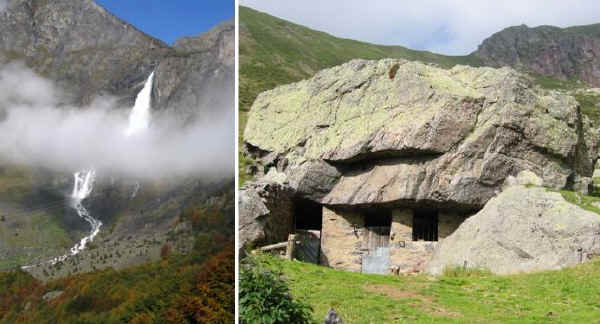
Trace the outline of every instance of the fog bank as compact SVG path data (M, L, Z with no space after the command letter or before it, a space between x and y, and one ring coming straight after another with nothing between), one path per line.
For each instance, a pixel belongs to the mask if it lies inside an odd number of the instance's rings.
M61 104L62 93L49 81L37 75L22 64L10 64L0 68L0 159L12 163L49 168L58 172L72 172L85 168L95 168L100 174L152 179L173 176L197 176L215 178L234 176L235 145L234 130L234 107L218 107L219 114L205 118L183 128L176 124L175 117L153 112L150 128L143 132L127 137L125 133L128 126L128 117L132 107L117 107L111 98L100 98L87 107L69 107ZM225 90L222 94L216 93L206 94L211 96L234 95Z

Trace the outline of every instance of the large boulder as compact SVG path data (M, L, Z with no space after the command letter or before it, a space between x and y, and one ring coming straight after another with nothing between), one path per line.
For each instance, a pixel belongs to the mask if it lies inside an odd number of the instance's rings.
M472 210L480 209L501 187L506 177L528 169L543 179L546 185L557 188L574 187L577 180L591 177L597 154L597 137L588 117L582 114L575 99L565 94L537 89L527 77L510 68L477 68L462 66L444 69L421 63L402 60L386 59L377 61L357 60L319 72L311 79L273 89L259 95L251 109L244 137L249 152L260 152L254 156L264 166L273 167L287 175L290 185L297 195L328 205L347 206L388 203L395 204L421 203Z
M239 192L239 233L240 241L239 245L242 253L247 249L278 242L286 241L289 234L293 228L293 208L292 195L293 193L287 185L273 181L249 182L241 188Z
M444 269L453 267L484 268L496 274L509 274L558 269L578 264L600 254L600 214L583 209L566 201L560 193L538 186L542 182L530 173L519 175L518 179L508 178L506 189L490 200L480 212L469 218L452 234L440 242L431 260L426 266L426 272L437 275L443 273Z

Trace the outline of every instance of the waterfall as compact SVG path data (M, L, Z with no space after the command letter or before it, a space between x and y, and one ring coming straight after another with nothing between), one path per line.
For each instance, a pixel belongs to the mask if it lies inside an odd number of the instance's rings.
M91 216L89 212L82 203L92 192L96 175L96 171L92 168L80 171L74 173L74 183L71 196L72 202L72 206L81 218L88 222L91 226L91 230L89 234L81 239L77 244L70 249L70 253L57 257L48 262L52 264L64 261L67 257L75 255L84 250L87 244L93 241L98 234L102 225L101 221ZM143 88L137 95L134 106L130 113L128 127L125 132L126 137L145 131L149 126L150 122L151 100L151 92L153 84L154 72L152 72L146 81ZM136 183L131 199L135 198L140 188L140 184ZM25 269L31 266L26 266Z
M134 106L129 116L129 124L127 129L125 133L127 137L130 136L141 131L146 130L149 126L150 121L151 101L151 92L153 84L154 72L152 72L149 77L146 81L142 90L138 94L136 98Z
M70 249L71 255L75 255L85 248L88 242L91 242L99 232L102 222L92 217L86 208L82 204L83 200L87 198L92 192L96 174L94 169L87 170L74 173L74 183L73 192L71 197L73 200L73 208L77 211L78 215L89 223L92 229L89 235L81 239L79 243Z
M137 194L139 191L141 187L140 183L138 182L136 182L134 188L134 189L130 198L130 199L134 199L137 195Z
M93 189L93 184L95 180L95 172L92 168L88 170L86 170L74 173L74 184L72 194L71 196L72 198L80 201L88 197L91 193Z

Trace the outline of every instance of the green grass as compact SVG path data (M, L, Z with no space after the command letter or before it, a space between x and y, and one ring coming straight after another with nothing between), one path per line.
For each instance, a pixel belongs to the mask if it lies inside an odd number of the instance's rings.
M594 212L600 215L600 208L595 205L596 204L600 207L600 197L584 195L578 192L563 190L559 190L547 189L558 192L562 195L565 200L582 208L582 209Z
M597 126L600 122L600 95L594 94L578 93L574 95L574 96L580 105L581 109L581 113L585 115Z
M535 323L545 322L556 323L597 323L600 310L600 260L563 270L520 275L498 276L485 271L466 271L455 269L447 271L444 276L437 278L422 275L405 277L374 275L346 272L295 261L285 261L263 255L262 260L268 267L281 270L287 279L294 297L308 302L314 309L314 321L320 323L331 306L341 314L345 323Z
M68 206L59 204L63 197L47 189L47 185L43 183L35 175L37 170L25 166L2 164L0 168L0 217L0 250L6 253L0 261L0 270L7 269L52 257L63 253L75 243L78 233L74 230L70 230L68 225L65 221L64 213ZM27 209L33 209L33 212L28 212ZM40 207L51 206L47 209Z
M541 75L531 73L534 80L535 84L539 85L541 88L552 90L573 90L582 88L586 86L583 82L577 79L561 80L548 76Z

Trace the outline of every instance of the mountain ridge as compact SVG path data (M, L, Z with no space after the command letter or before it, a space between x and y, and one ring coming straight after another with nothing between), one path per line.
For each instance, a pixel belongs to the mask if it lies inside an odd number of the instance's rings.
M508 27L492 35L483 41L473 55L477 56L487 65L495 67L506 66L533 73L562 80L574 79L583 81L592 86L600 86L600 28L600 24L594 24L562 28L546 25L531 27L524 25Z

